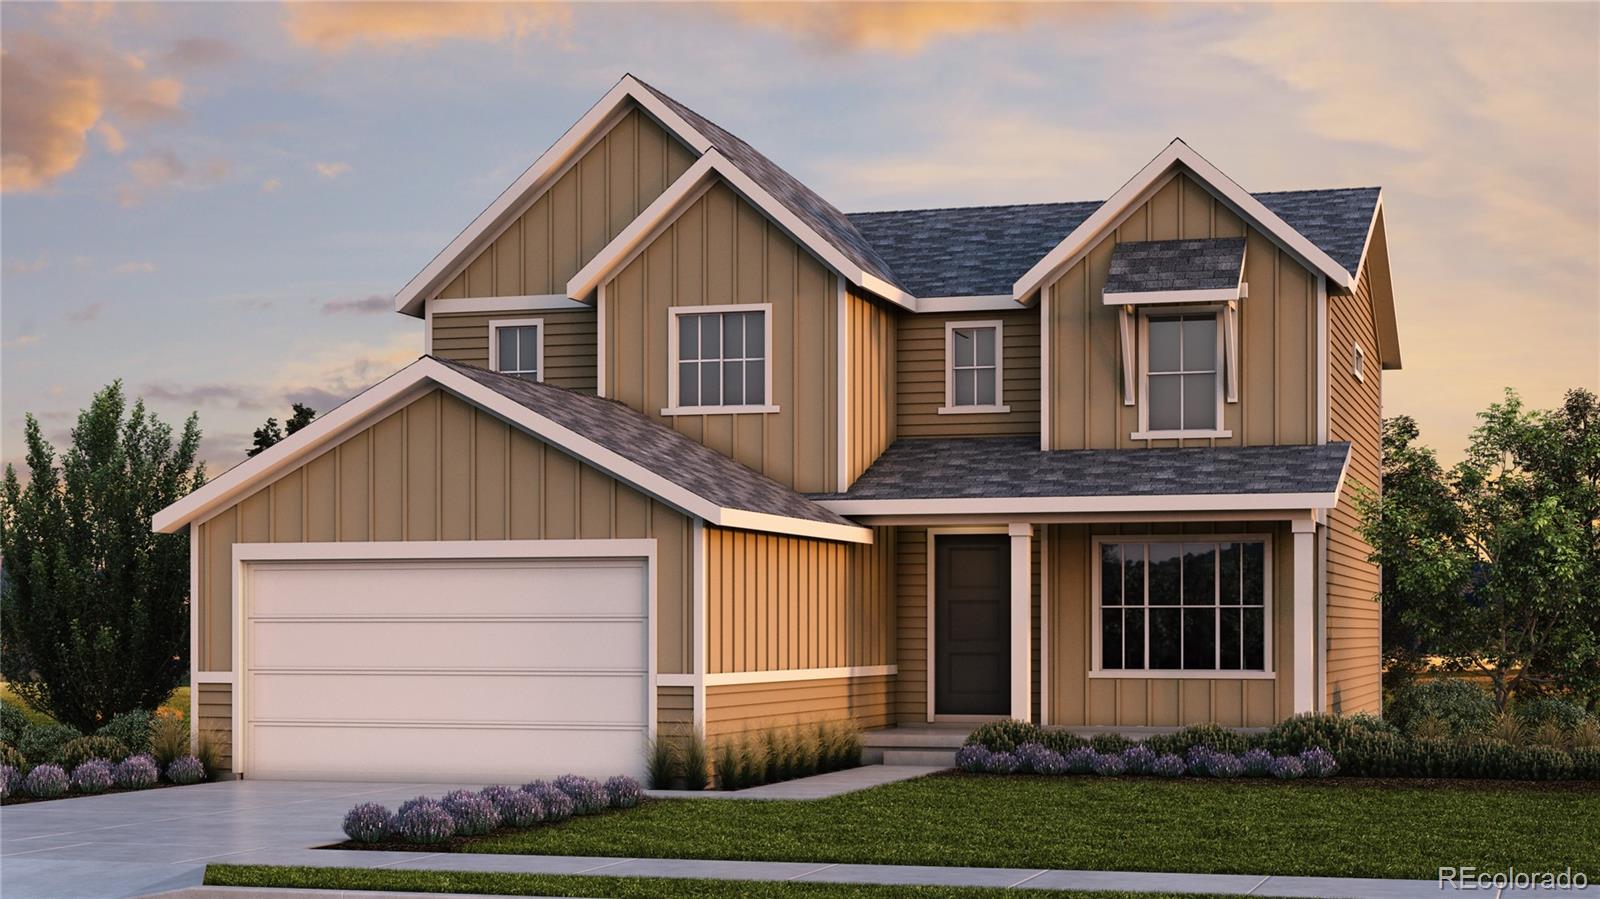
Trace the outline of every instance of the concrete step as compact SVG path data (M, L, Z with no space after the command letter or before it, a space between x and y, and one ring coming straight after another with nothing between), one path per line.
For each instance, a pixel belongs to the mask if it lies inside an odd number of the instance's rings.
M882 765L891 766L955 767L955 749L884 749Z
M863 734L863 744L868 748L895 749L957 749L964 743L971 730L967 728L929 728L896 727L868 731Z

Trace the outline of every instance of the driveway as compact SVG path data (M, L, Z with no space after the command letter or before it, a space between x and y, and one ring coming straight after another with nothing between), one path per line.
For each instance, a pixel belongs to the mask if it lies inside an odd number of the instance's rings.
M0 894L7 899L114 897L136 896L200 883L206 862L232 861L304 863L303 849L344 840L340 827L344 813L358 801L376 801L391 806L422 793L438 795L459 785L257 781L237 780L198 785L0 807Z

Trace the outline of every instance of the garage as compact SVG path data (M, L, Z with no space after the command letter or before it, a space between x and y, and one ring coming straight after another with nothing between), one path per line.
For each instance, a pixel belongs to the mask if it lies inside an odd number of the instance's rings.
M640 772L653 719L653 541L625 539L236 545L235 645L242 690L234 707L235 769L254 778L519 782L571 771L596 776Z

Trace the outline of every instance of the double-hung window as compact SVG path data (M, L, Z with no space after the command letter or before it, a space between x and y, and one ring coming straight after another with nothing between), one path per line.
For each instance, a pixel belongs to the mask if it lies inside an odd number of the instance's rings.
M1003 403L1003 327L1000 321L948 322L946 326L946 398L944 406L938 410L940 414L1010 411Z
M536 381L543 381L543 322L540 318L490 321L490 358L492 370Z
M1144 344L1143 399L1140 412L1143 437L1228 436L1221 429L1223 386L1221 371L1222 348L1218 312L1176 314L1148 314L1143 319Z
M777 411L771 404L771 359L770 306L763 304L714 307L683 307L670 309L669 348L672 358L669 380L670 405L663 414L691 414L715 412L764 412Z
M1168 541L1107 538L1097 541L1096 672L1108 676L1149 676L1154 673L1229 672L1233 676L1270 673L1270 554L1265 538L1248 537L1212 541Z

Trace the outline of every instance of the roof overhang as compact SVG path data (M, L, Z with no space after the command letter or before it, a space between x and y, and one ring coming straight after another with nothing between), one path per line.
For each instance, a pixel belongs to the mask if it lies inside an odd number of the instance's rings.
M1309 269L1326 277L1339 289L1349 289L1353 284L1352 274L1181 140L1176 138L1162 151L1014 283L1013 298L1024 303L1047 282L1083 257L1100 236L1157 189L1176 171L1186 171L1207 190L1297 258Z
M872 543L872 532L868 528L788 517L725 507L705 498L432 359L422 357L282 441L242 463L154 515L151 526L159 533L173 533L222 511L352 433L378 421L431 390L440 388L474 405L679 510L714 525L846 542Z
M492 240L553 182L600 136L635 104L700 155L712 147L708 138L688 123L631 75L626 75L592 107L459 234L395 295L395 310L404 314L421 317L426 298L446 284L458 268Z
M1379 346L1377 350L1382 370L1399 370L1402 366L1396 309L1392 283L1381 192L1373 215L1357 276L1357 282L1366 279L1372 304Z
M1009 515L1093 514L1191 512L1265 512L1282 513L1330 509L1338 503L1339 489L1326 493L1149 495L984 498L850 499L818 500L818 504L840 515L861 516L998 514Z

